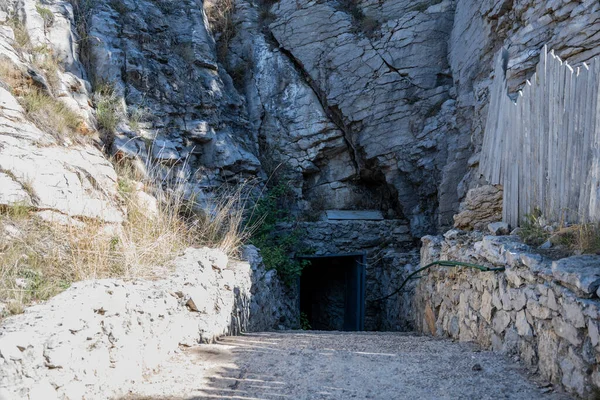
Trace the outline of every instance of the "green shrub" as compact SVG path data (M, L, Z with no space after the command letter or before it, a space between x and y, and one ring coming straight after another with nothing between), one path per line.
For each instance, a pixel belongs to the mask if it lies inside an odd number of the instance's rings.
M41 16L44 21L44 25L46 29L47 28L51 26L54 22L55 18L54 13L49 9L38 4L36 6L36 10L40 16Z
M545 224L539 209L535 209L532 213L525 216L520 228L519 235L525 243L534 246L538 246L542 244L547 240L548 240L551 234L545 230Z
M289 230L278 230L278 224L284 222L294 222L288 206L294 196L288 182L282 182L272 188L262 197L258 201L249 220L249 224L253 232L250 242L260 249L265 266L269 269L276 269L287 286L292 286L300 275L304 267L308 265L309 260L299 260L293 257L298 251L307 252L300 248L300 230L294 226Z
M311 330L312 328L310 324L310 322L306 313L302 312L300 314L300 325L302 330Z
M98 128L105 133L110 135L115 133L116 128L121 119L120 99L115 89L114 85L104 82L100 82L95 88L93 97L96 110L96 119L98 124Z

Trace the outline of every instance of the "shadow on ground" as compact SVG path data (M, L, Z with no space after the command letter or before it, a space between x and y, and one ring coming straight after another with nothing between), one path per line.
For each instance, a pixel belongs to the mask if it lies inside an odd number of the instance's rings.
M163 365L157 373L150 376L137 392L121 400L190 400L213 399L258 400L293 399L452 399L568 399L564 394L551 392L545 384L538 384L531 380L520 366L497 354L481 350L475 345L400 333L282 332L247 334L242 336L225 338L212 345L202 345L186 349Z

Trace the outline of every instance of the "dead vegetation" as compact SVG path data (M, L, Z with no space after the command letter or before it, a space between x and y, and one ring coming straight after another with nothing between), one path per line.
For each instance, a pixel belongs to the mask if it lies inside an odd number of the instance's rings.
M526 216L519 230L519 235L525 243L535 247L543 247L540 249L549 256L553 258L559 258L572 255L585 254L600 254L600 223L566 224L564 221L556 224L550 224L547 218L544 218L539 210L534 210L534 212Z
M87 133L85 126L81 117L64 103L51 95L48 91L49 89L34 80L32 76L21 70L8 59L0 59L0 79L7 84L9 88L26 112L27 117L41 129L49 133L58 138L68 137L72 139L81 139L83 134Z
M118 189L127 216L123 225L107 225L95 220L82 221L73 219L68 224L49 223L35 217L33 209L23 205L15 205L0 209L0 302L7 305L5 314L19 313L29 304L45 300L67 288L71 283L82 280L115 277L127 279L140 278L163 278L169 270L164 267L187 247L208 247L221 249L230 256L235 256L239 248L249 237L251 229L243 225L246 202L244 187L223 191L207 206L198 202L186 195L181 181L174 184L167 184L159 179L141 181L127 161L123 160L114 164L119 173Z
M105 82L100 82L94 85L94 89L93 100L96 111L96 120L98 125L98 129L102 131L106 137L111 137L115 133L118 123L125 118L121 105L121 100L113 84Z
M204 2L204 8L209 24L211 30L217 43L217 56L219 60L225 60L227 57L229 45L231 41L236 34L236 28L233 19L235 8L235 4L234 0L211 0Z
M25 26L17 17L13 17L8 21L8 25L13 29L15 39L14 43L16 50L21 51L28 51L31 47L31 42L29 34Z

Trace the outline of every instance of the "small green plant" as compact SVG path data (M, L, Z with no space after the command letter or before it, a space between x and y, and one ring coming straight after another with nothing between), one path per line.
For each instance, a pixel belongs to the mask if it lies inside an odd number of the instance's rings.
M536 208L531 214L526 214L526 215L521 225L521 229L519 235L525 243L534 246L538 246L542 244L550 238L551 234L544 229L545 225L541 210Z
M281 182L272 188L258 200L249 220L249 224L253 231L251 242L260 249L265 266L269 269L276 269L285 283L290 287L294 284L304 268L309 264L309 260L298 260L292 256L299 251L300 239L300 230L294 227L288 230L278 230L278 224L284 222L293 222L289 208L293 195L291 188L287 182Z
M311 330L312 328L310 324L310 322L306 313L302 312L300 314L300 326L302 330Z
M55 19L54 13L49 9L39 4L36 5L36 10L40 16L41 16L44 21L44 26L46 29L50 27L54 23Z
M133 193L134 189L134 185L132 180L126 178L120 177L119 176L118 183L118 191L121 196L124 197L130 196Z
M149 121L152 116L151 112L145 105L145 100L143 103L135 106L131 106L127 107L127 115L129 126L132 130L137 132L141 128L143 123Z
M0 207L0 216L4 216L3 215L12 219L24 219L28 218L31 210L30 206L24 203L16 203L9 205L4 205Z
M95 105L98 128L106 134L111 135L115 133L117 125L121 120L121 110L120 99L113 84L101 82L96 85L93 97Z

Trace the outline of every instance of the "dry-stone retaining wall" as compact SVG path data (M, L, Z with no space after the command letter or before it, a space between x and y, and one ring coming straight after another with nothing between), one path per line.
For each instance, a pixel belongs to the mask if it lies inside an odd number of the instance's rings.
M347 253L363 252L367 255L366 278L366 301L365 330L407 330L412 324L410 303L411 299L408 294L381 301L377 300L395 289L408 273L412 272L418 265L418 254L413 250L415 246L409 231L408 221L402 220L368 221L364 220L348 220L344 221L325 221L300 223L300 228L303 246L318 255L337 255Z
M126 395L131 387L140 381L143 374L157 367L162 360L183 346L209 341L221 335L238 333L245 330L266 330L296 323L296 309L291 302L286 302L274 271L265 272L256 248L246 248L247 262L230 262L222 252L205 248L188 250L175 261L175 272L167 279L152 281L141 280L129 282L113 279L80 282L48 302L29 308L24 314L6 319L0 328L0 400L105 399Z
M593 398L598 395L600 387L600 338L599 331L600 309L599 291L600 279L600 256L576 256L553 262L534 253L515 236L484 236L480 233L468 233L452 230L443 237L425 236L421 253L423 265L438 259L458 260L492 266L506 266L506 272L481 272L471 269L449 269L435 266L416 285L414 306L417 330L438 336L448 336L464 341L474 341L484 346L518 358L545 379L585 398Z

